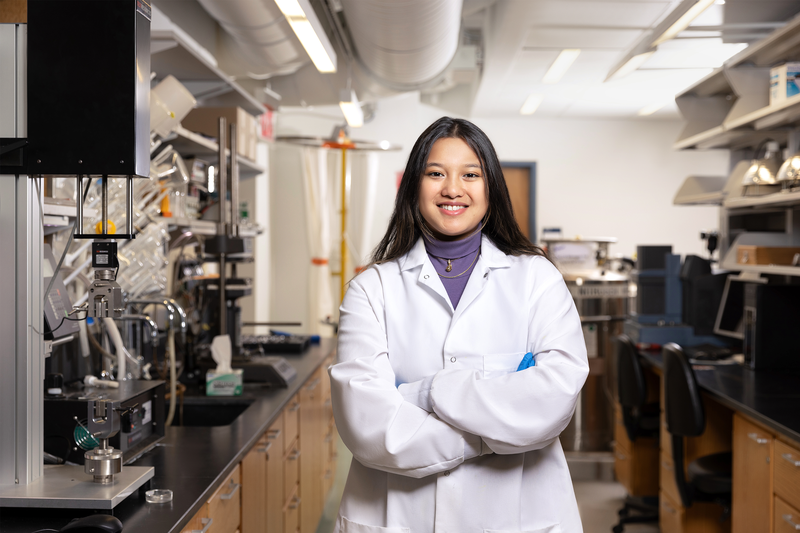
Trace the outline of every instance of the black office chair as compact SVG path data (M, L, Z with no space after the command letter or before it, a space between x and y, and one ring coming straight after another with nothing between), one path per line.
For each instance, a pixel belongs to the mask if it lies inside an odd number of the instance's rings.
M684 460L684 438L702 435L705 428L705 411L694 373L687 357L679 345L672 343L663 346L665 399L665 411L668 431L671 435L675 480L683 506L688 509L695 501L713 502L719 504L723 511L719 521L724 521L730 516L732 484L732 452L723 452L701 457L690 462L685 473L683 468Z
M623 422L627 435L632 442L638 438L659 437L660 414L658 403L647 403L647 390L645 378L635 346L627 335L619 335L614 339L616 359L618 399L622 409ZM611 529L615 533L622 533L625 524L634 523L657 522L659 518L658 511L658 495L638 497L626 496L623 508L619 511L620 521ZM635 509L639 514L631 514Z

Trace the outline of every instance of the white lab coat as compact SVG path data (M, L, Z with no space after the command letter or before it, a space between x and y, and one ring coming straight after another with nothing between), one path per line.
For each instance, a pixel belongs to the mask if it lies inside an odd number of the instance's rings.
M455 311L428 256L421 238L404 258L369 268L351 282L341 307L337 364L330 368L334 417L342 439L354 455L334 532L351 533L582 532L582 528L568 468L558 437L570 420L589 369L579 316L561 275L551 263L539 256L506 256L484 235L480 256ZM527 351L537 354L535 367L515 372Z

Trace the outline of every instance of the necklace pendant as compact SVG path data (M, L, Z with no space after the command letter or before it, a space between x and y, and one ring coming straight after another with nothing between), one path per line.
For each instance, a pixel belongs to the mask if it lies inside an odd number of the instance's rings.
M447 262L446 272L451 272L452 268L452 264L450 259L448 259Z

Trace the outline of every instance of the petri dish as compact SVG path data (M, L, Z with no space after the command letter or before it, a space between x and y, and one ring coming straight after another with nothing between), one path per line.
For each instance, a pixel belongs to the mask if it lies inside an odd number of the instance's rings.
M162 503L171 502L173 498L173 494L171 490L167 489L154 489L152 490L148 490L145 494L147 502L152 503Z

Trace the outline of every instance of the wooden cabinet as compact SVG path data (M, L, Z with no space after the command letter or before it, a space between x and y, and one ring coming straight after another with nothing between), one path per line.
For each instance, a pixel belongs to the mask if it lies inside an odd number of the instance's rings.
M283 426L285 411L273 424L267 432L267 439L270 446L267 451L266 460L267 477L266 526L266 533L282 533L284 526L283 508L286 496L283 489L284 485L283 477L284 473L284 452L283 437L284 430Z
M241 462L242 472L242 533L279 533L283 531L283 507L285 500L283 486L283 418L282 413L266 433L265 432L254 447Z
M773 435L738 413L734 415L733 434L733 487L732 510L732 533L769 533L772 529L770 523L772 516L773 493L772 482L772 461Z
M796 533L800 528L800 510L793 507L777 496L774 499L774 533Z
M775 495L783 499L791 506L800 510L800 444L790 445L779 440L775 442L774 481L774 489Z
M658 457L659 451L658 440L654 438L638 438L634 441L630 441L623 423L621 407L617 405L615 411L614 450L615 458L615 474L618 480L626 489L631 496L655 496L658 492L659 484Z
M301 390L300 395L301 404L300 413L300 440L303 451L303 456L300 461L300 489L299 493L302 503L300 518L300 533L313 533L316 529L324 505L322 479L322 453L324 433L328 426L323 426L322 414L323 410L322 388L323 368L319 368Z
M190 521L183 529L180 533L194 533L202 531L207 532L212 524L212 522L209 516L209 506L206 502Z
M225 481L214 493L208 501L209 517L214 521L208 529L208 533L234 533L241 528L241 494L239 489L241 488L241 468L238 464Z

